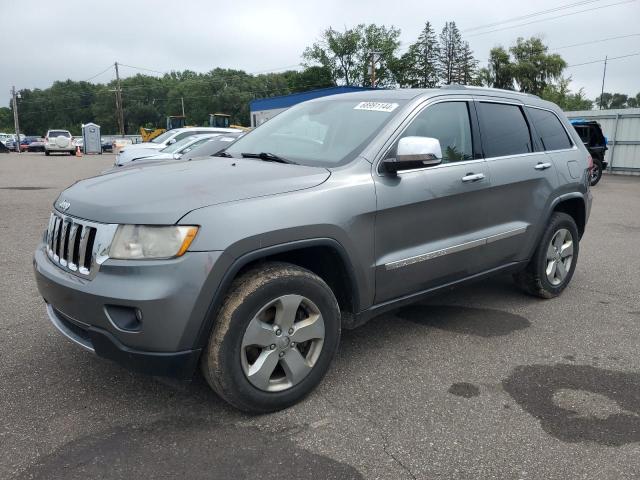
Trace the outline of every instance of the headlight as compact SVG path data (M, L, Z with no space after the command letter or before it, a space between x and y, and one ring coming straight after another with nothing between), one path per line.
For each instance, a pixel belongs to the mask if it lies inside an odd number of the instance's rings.
M198 230L197 226L156 226L134 225L119 225L109 251L109 257L116 259L156 259L178 257L184 254L192 242Z

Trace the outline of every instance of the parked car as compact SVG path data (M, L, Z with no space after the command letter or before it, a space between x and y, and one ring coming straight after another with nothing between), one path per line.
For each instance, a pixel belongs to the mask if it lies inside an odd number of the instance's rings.
M28 145L27 150L29 152L44 152L45 150L45 142L44 138L38 137L33 137L33 138Z
M76 149L73 143L73 137L69 131L65 130L48 130L45 136L45 155L49 155L53 152L64 152L71 155L75 153Z
M11 139L12 139L12 135L7 133L1 133L0 131L0 143L1 143L5 146L6 146L6 142Z
M34 137L26 137L25 139L20 142L20 147L19 147L21 152L26 152L28 149L29 144L34 140Z
M593 168L591 172L591 186L595 186L601 179L603 171L607 168L608 164L605 160L605 153L608 149L607 144L607 139L604 135L601 126L597 121L590 121L583 119L574 119L571 122L593 159Z
M159 151L176 142L191 135L200 134L223 133L235 133L241 131L237 129L209 127L188 127L169 130L148 142L128 145L122 149L117 155L115 164L121 165L130 161L139 155L139 149L154 150Z
M213 137L221 134L217 133L211 134L199 134L187 136L176 142L169 145L161 150L141 148L131 151L136 153L127 157L117 156L114 166L118 167L130 164L132 161L137 163L143 160L155 161L178 160L184 153L188 153L192 149L200 144Z
M104 138L101 138L101 148L103 152L113 152L113 144L111 141Z
M83 138L81 137L75 137L72 142L75 150L76 149L79 147L82 151L83 147Z
M527 293L546 299L560 295L572 279L591 206L589 154L559 107L535 96L499 90L453 86L428 90L374 90L324 97L295 105L234 142L212 161L170 162L79 181L60 193L34 260L36 281L51 321L61 333L85 349L139 371L160 375L190 376L199 364L210 386L232 405L249 412L271 412L297 403L320 383L336 352L342 328L352 328L381 313L460 284L500 273L513 273L516 283Z

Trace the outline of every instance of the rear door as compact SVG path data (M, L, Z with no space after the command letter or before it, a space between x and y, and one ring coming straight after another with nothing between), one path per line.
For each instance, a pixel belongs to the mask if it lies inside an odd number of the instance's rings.
M546 211L546 206L557 183L557 172L551 158L545 154L534 139L531 126L523 104L516 100L501 100L490 98L476 100L483 150L491 175L491 191L487 196L485 205L493 233L486 250L487 260L496 266L526 259L537 239L537 229Z
M484 269L485 263L482 253L487 226L487 212L482 206L484 194L490 184L489 174L485 161L481 158L474 107L471 99L437 101L429 104L410 118L401 133L394 139L384 158L393 157L398 141L404 136L419 136L439 139L444 161L439 165L398 172L397 176L386 175L378 170L373 174L376 187L377 207L375 230L376 272L376 293L375 302L379 303L405 295L421 291L469 276Z

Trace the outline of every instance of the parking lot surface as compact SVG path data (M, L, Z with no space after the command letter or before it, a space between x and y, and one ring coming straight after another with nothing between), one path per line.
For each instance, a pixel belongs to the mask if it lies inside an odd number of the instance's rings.
M375 319L357 330L344 332L339 354L324 382L305 401L283 412L262 416L248 416L235 411L215 396L199 376L190 383L169 382L135 374L78 348L56 332L48 320L32 274L32 253L45 228L53 200L66 185L105 170L113 161L113 155L75 157L7 154L0 156L0 413L0 478L290 478L603 479L640 478L640 358L640 177L606 176L594 190L594 204L590 222L581 244L577 269L571 284L560 298L545 301L522 295L506 276L463 287Z

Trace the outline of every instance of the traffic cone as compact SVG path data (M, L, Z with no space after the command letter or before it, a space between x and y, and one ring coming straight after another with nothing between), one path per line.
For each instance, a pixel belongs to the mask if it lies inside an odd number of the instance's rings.
M82 153L80 148L81 147L77 146L75 156L78 157L82 157Z

